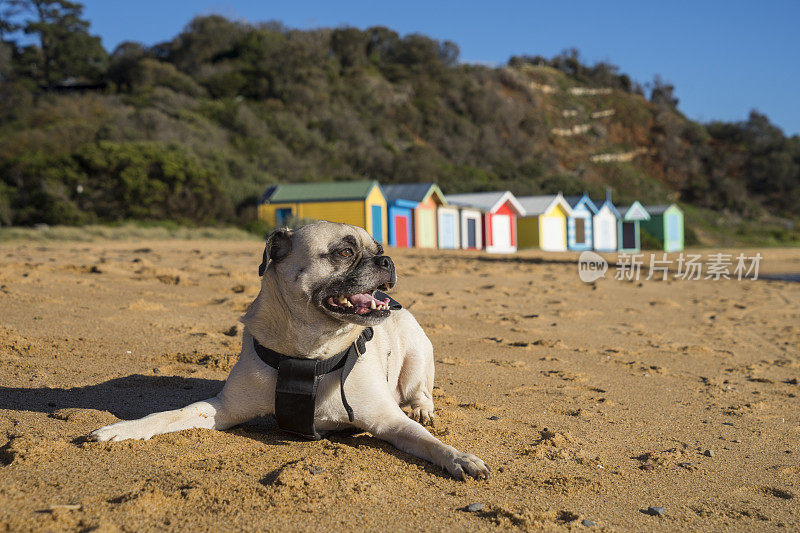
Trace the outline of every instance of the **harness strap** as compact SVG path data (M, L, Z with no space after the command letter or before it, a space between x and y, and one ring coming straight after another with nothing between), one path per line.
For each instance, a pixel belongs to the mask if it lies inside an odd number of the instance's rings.
M341 399L350 422L354 422L354 413L347 400L344 387L346 380L359 358L366 350L366 343L372 340L374 333L372 327L366 327L355 341L345 350L325 360L317 360L286 356L262 345L253 337L253 344L257 355L264 363L278 371L275 395L275 416L280 428L316 441L322 437L314 427L315 404L318 385L324 375L341 369L340 386ZM402 309L402 305L381 291L374 291L375 298L382 300L389 299L389 310Z
M367 327L347 349L325 360L306 359L286 356L262 345L253 337L253 342L256 353L263 362L278 371L275 396L275 415L280 428L313 440L322 438L314 426L314 413L317 389L323 375L342 369L340 381L341 397L350 422L354 421L354 413L346 398L344 387L346 379L353 368L359 356L366 351L366 343L373 338L373 328Z

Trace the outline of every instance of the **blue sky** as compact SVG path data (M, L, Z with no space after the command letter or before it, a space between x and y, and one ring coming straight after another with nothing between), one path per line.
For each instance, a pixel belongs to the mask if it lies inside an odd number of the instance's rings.
M552 56L567 48L577 47L587 62L608 61L643 84L658 74L675 85L680 109L691 118L706 121L716 119L733 121L746 119L750 109L759 109L788 134L800 134L800 39L797 26L800 21L800 1L675 0L671 2L574 0L570 1L427 1L407 0L403 2L295 0L231 0L227 1L187 0L84 0L85 14L92 23L92 32L100 35L109 51L125 39L151 44L172 38L194 15L215 13L250 22L276 20L295 28L384 25L404 34L418 32L438 39L455 41L460 47L462 61L502 64L511 56L522 54Z

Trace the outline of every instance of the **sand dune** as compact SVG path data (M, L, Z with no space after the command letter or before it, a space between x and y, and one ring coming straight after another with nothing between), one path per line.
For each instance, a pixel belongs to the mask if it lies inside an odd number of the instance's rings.
M298 441L279 432L271 420L258 420L226 432L195 430L161 436L145 442L88 443L82 437L100 425L182 405L217 393L240 350L238 317L257 293L261 244L251 241L94 242L90 243L4 243L0 251L0 530L78 530L335 529L421 530L569 529L591 520L602 530L798 530L800 414L800 284L777 281L615 281L613 275L589 285L579 281L575 256L531 252L495 257L476 252L392 251L401 279L393 296L413 311L433 341L437 359L435 436L481 457L494 469L489 482L456 482L440 470L365 434L339 435L317 442ZM800 250L763 250L762 272L800 272ZM646 514L648 507L664 507L662 517ZM478 512L461 510L470 503L484 504Z

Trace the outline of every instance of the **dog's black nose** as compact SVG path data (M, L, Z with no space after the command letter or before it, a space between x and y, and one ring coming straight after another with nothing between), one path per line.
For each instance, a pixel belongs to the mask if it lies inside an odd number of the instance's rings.
M394 266L393 262L390 257L386 256L376 256L375 259L376 264L380 267L387 270L392 271L394 270Z
M386 270L389 275L389 280L388 284L390 288L394 286L397 280L396 270L393 262L390 257L386 256L376 256L375 261L376 265L380 268Z

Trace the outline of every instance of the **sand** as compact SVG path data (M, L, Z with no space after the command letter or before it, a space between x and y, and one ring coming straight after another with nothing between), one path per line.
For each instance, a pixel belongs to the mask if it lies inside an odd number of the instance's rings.
M0 243L0 530L327 530L553 530L577 528L587 519L603 530L771 530L800 528L800 403L800 284L776 281L617 281L610 277L587 285L578 279L575 254L522 253L511 257L468 252L392 251L401 279L393 295L415 314L434 344L436 365L436 437L483 458L494 471L490 481L457 482L440 470L365 434L340 435L316 442L299 441L280 432L272 420L260 419L226 432L194 430L122 443L87 443L83 436L102 425L184 405L217 393L240 350L238 317L257 293L261 242L183 240L76 243ZM763 250L762 272L800 272L800 250ZM642 512L652 505L666 508L661 518ZM460 508L478 502L483 510L469 513Z

